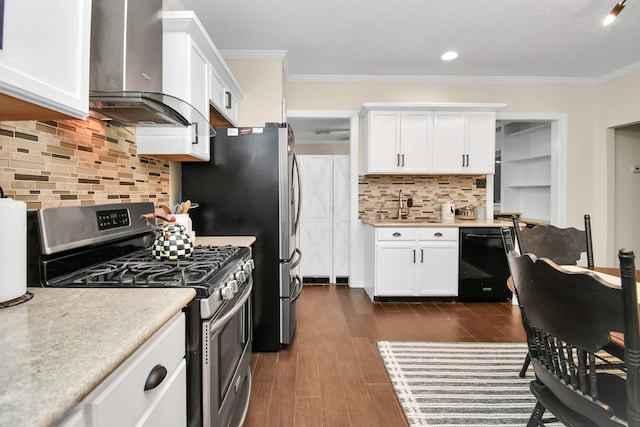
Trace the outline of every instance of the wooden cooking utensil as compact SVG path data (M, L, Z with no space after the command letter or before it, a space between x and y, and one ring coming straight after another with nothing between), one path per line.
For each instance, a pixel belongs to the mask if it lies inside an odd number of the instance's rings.
M191 204L190 200L188 200L183 203L183 207L182 212L183 214L187 214L190 208L191 208Z
M168 205L165 204L161 206L161 209L167 214L171 215L173 213L171 209Z

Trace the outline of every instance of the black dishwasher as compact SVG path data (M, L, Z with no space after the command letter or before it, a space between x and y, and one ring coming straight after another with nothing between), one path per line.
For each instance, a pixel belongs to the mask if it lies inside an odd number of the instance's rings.
M500 227L460 227L459 262L459 278L458 301L508 301L513 296L507 285L507 279L510 275L502 240Z

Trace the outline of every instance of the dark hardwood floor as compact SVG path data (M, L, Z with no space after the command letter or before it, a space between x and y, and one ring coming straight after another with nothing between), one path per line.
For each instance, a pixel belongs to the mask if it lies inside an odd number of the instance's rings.
M276 353L256 353L252 360L253 379L250 406L244 427L335 426L391 427L407 425L376 347L376 341L430 341L453 342L470 341L489 342L525 342L525 337L518 307L507 303L372 303L362 289L352 289L344 285L305 285L298 306L298 322L295 342Z

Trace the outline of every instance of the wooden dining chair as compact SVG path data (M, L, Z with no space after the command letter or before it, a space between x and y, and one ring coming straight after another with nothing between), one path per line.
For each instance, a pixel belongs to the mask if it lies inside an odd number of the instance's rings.
M535 351L534 344L535 338L531 329L524 310L513 281L513 273L510 272L511 275L508 279L508 286L512 291L518 303L522 320L522 323L525 334L527 340L528 348L523 365L519 373L520 378L524 378L531 361L530 356L530 352ZM511 231L506 227L502 227L501 232L507 260L510 253L516 253L516 251ZM521 252L517 252L518 256Z
M584 218L584 230L580 230L574 227L562 228L551 225L536 225L532 227L527 226L521 229L517 215L512 216L517 246L521 254L532 253L539 257L544 257L552 260L559 265L577 265L582 253L586 253L587 267L594 268L593 246L592 240L590 215L586 214Z
M519 254L532 253L539 257L545 257L560 265L576 265L584 252L586 255L588 268L594 268L594 262L590 215L586 214L584 218L584 231L573 227L561 228L550 225L536 225L532 227L528 226L521 228L517 214L512 216L513 228ZM524 378L530 362L530 358L527 354L519 375Z
M571 272L564 270L552 261L529 254L520 255L514 250L508 250L507 257L514 283L525 312L529 329L533 337L530 347L530 355L536 378L529 386L537 401L527 427L546 425L543 416L548 409L557 420L568 426L640 426L640 328L638 322L638 307L634 255L632 251L620 250L621 287L606 283L593 272ZM609 343L611 330L625 334L625 370L616 372L598 369L598 357L596 353Z

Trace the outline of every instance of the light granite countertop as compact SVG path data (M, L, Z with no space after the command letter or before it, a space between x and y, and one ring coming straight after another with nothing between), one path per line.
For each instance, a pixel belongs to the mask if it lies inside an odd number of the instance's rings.
M67 410L80 401L190 301L195 297L194 289L169 289L147 288L125 289L59 288L27 288L35 295L31 300L16 306L0 309L0 426L49 426Z
M196 244L199 245L224 246L228 245L235 246L243 246L248 247L252 245L256 242L256 237L252 236L196 236Z
M453 221L444 222L440 221L415 220L411 219L407 220L388 220L368 219L362 218L361 221L365 224L375 227L457 227L512 227L513 225L512 221L490 219L480 220L463 220L457 218Z

